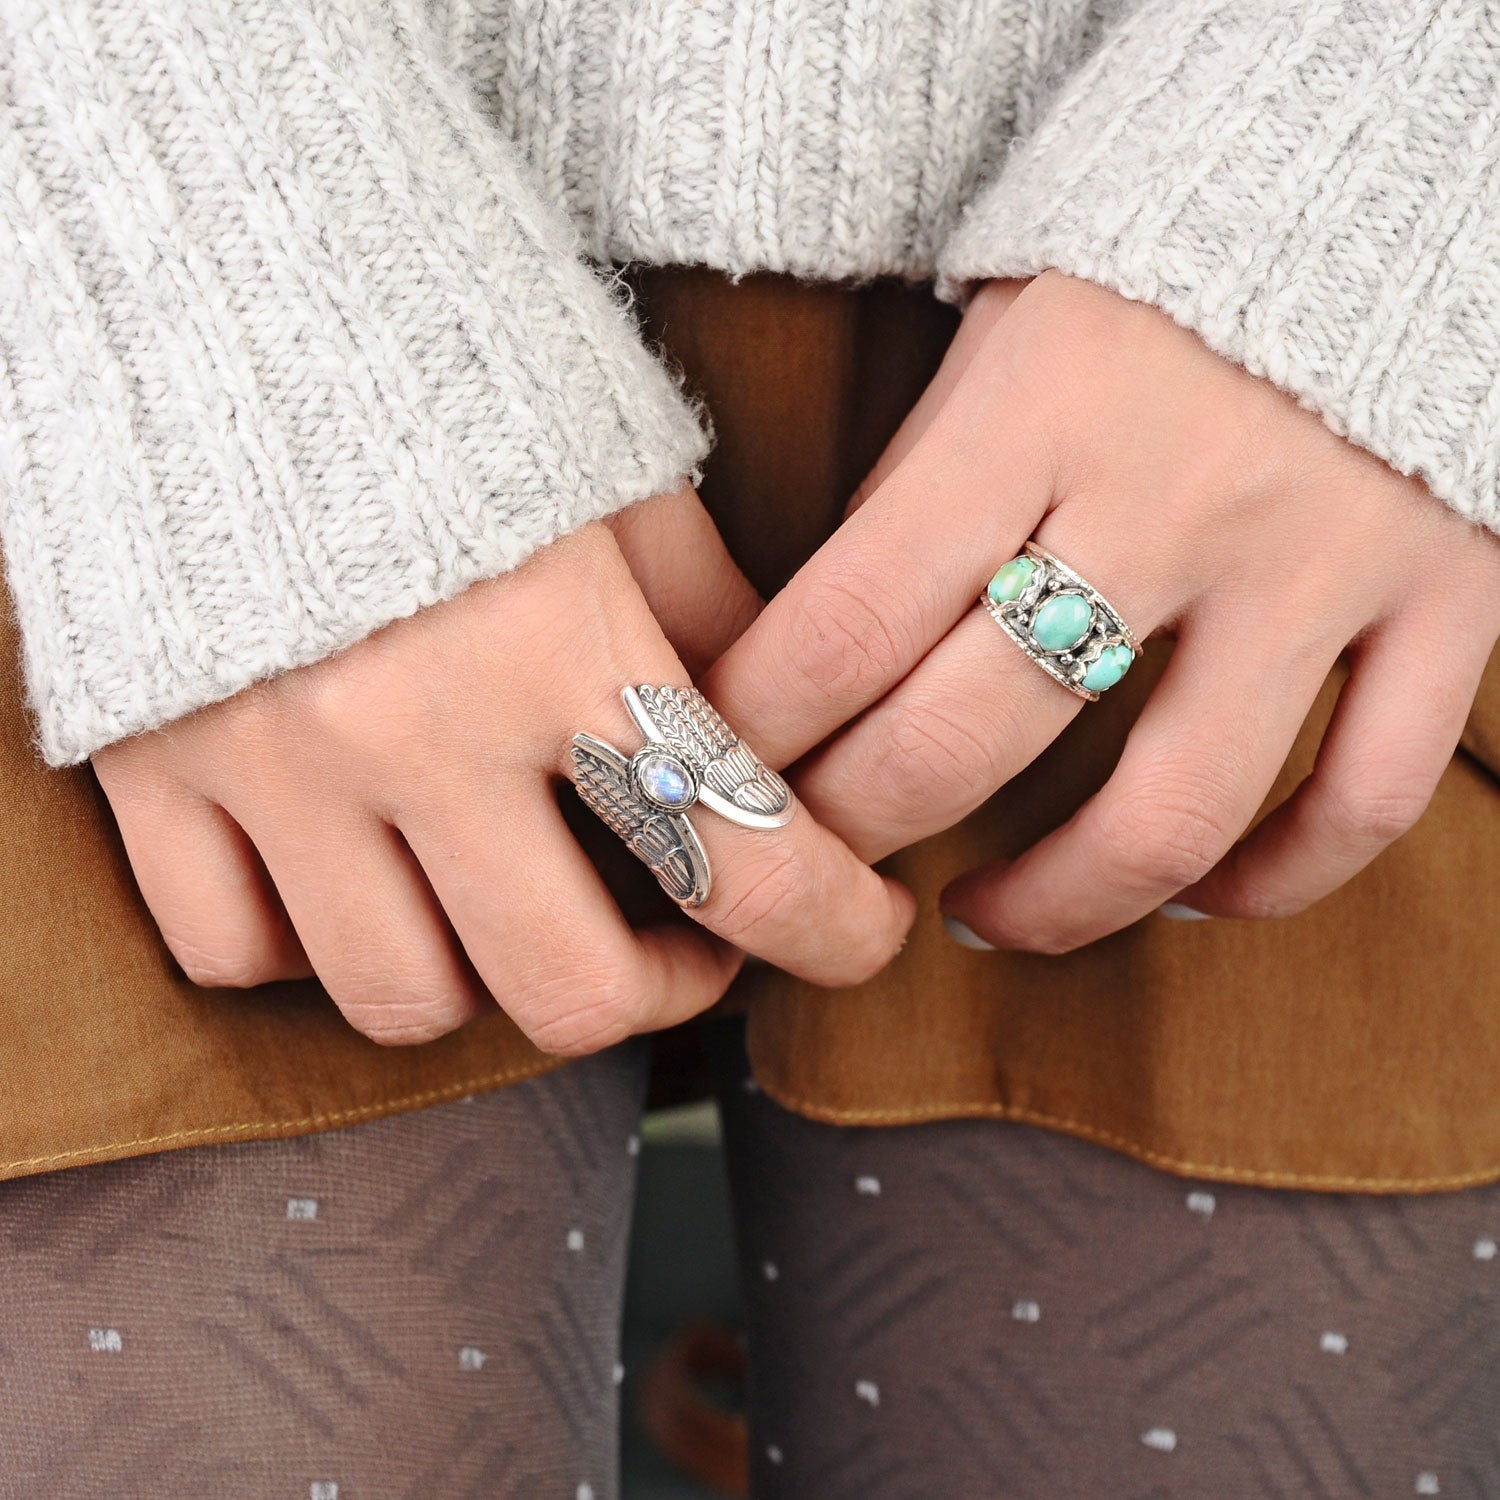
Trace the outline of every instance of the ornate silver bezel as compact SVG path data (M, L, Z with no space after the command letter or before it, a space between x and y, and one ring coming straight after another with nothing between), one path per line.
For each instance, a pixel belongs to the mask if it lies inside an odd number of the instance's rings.
M628 712L649 745L667 748L697 775L700 804L742 827L770 831L787 825L796 809L787 783L761 761L696 689L642 685L624 688L622 695Z
M1089 701L1098 701L1101 692L1083 687L1082 679L1108 645L1126 645L1138 659L1143 649L1120 615L1101 593L1039 543L1028 541L1023 552L1036 564L1030 581L1016 600L996 603L985 589L978 602L1029 657L1069 690ZM1047 600L1064 591L1082 594L1093 608L1088 632L1074 645L1062 651L1048 651L1036 641L1031 628L1036 613Z
M698 907L708 898L712 881L708 860L687 812L699 804L746 828L769 830L786 826L796 808L787 783L763 764L694 688L644 685L623 689L623 702L647 742L631 756L588 734L575 734L571 749L577 794L653 872L668 894L688 908ZM653 754L669 758L687 777L692 795L680 804L664 804L650 793L639 775L642 761Z
M699 799L702 790L700 777L696 768L683 757L666 745L649 741L629 759L629 773L631 784L643 801L665 812L681 814L687 812ZM668 759L683 772L688 784L688 796L680 803L663 802L651 792L641 777L641 767L646 758L657 757Z

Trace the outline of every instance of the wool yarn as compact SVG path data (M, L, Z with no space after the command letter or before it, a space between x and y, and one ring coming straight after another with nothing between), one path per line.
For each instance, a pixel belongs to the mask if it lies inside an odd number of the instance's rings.
M1500 8L1491 0L466 0L0 0L0 531L40 753L59 766L348 645L383 625L513 567L546 541L694 475L708 447L702 421L640 338L603 265L625 261L787 272L810 279L931 278L954 300L981 278L1059 268L1157 305L1475 521L1500 531Z

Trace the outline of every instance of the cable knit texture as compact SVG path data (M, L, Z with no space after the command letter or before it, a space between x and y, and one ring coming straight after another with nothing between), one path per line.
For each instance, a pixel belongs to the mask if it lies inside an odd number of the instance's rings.
M939 276L941 294L960 298L974 279L1058 267L1156 304L1475 520L1500 531L1500 146L1500 10L1489 0L455 0L5 0L0 7L0 526L44 755L61 764L338 647L521 560L539 544L692 473L705 448L698 423L581 258L781 271L816 279Z
M1046 118L980 197L941 255L942 291L955 296L976 279L1058 268L1163 308L1219 352L1297 396L1342 434L1374 452L1477 522L1500 532L1500 4L1476 0L1152 0L1113 33L1052 101Z
M54 764L77 762L102 745L229 695L257 679L315 659L519 561L558 534L681 481L707 448L695 418L596 277L580 263L574 229L535 194L524 165L481 113L416 0L5 0L0 19L0 521L42 753Z

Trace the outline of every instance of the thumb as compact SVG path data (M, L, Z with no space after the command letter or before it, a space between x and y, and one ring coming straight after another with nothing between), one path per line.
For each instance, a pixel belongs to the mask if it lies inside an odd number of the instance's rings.
M672 493L656 496L615 513L608 521L620 551L661 630L695 681L753 622L763 606L758 594L731 558L716 527L691 486Z

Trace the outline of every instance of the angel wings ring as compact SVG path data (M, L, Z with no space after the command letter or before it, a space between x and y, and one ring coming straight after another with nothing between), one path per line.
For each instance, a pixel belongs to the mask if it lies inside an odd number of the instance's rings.
M631 757L589 734L575 734L572 745L576 789L584 802L651 869L667 894L685 906L698 907L708 897L712 880L708 860L687 813L697 803L746 828L765 830L786 826L795 811L788 785L753 753L700 693L691 688L642 685L623 689L623 702L647 743Z

